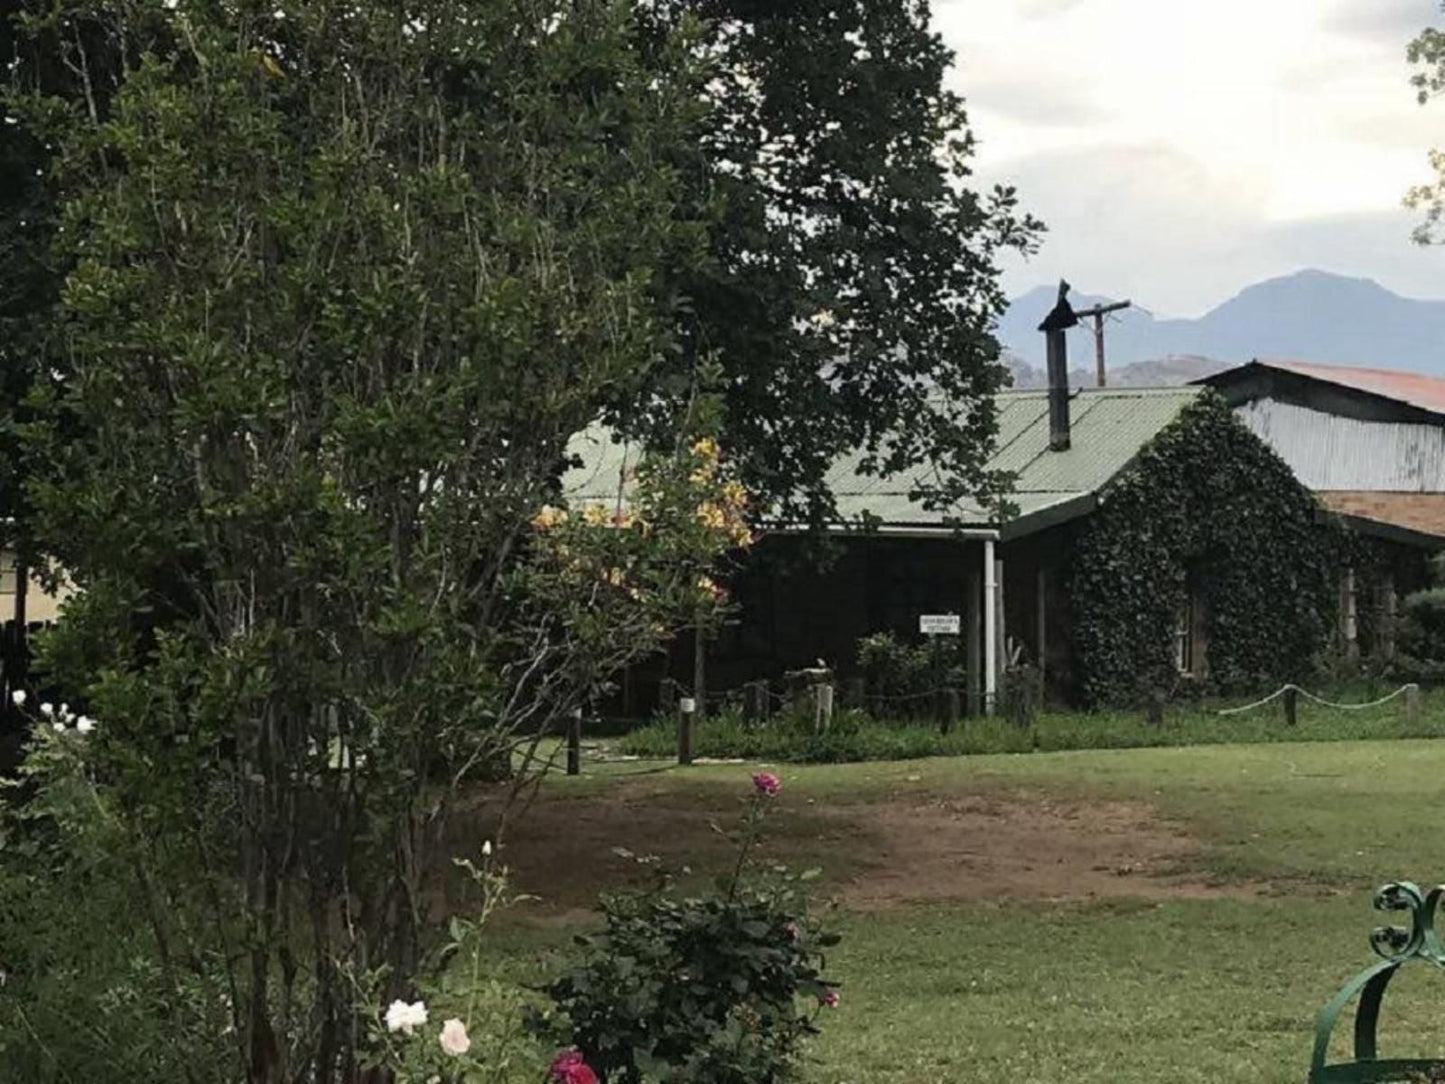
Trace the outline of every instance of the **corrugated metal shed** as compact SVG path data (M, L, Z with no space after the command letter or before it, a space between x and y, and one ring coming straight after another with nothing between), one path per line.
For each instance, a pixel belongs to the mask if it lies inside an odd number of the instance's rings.
M1071 398L1072 448L1061 452L1050 451L1047 391L1003 392L999 397L999 441L989 466L1017 476L1011 499L1019 514L1003 527L1006 536L1020 536L1093 509L1101 490L1133 460L1139 451L1203 392L1197 387L1148 389L1118 388L1077 390ZM885 479L859 474L859 455L838 461L827 476L841 515L849 521L867 513L893 528L944 529L949 518L967 527L998 527L981 507L964 505L945 511L927 510L908 495L936 469L931 464ZM564 488L572 501L611 500L618 495L619 470L635 460L636 449L627 452L600 433L587 433L575 440L572 448L587 464L564 479Z
M1336 415L1287 402L1264 398L1241 405L1236 412L1245 425L1280 455L1303 484L1316 491L1445 492L1445 427L1401 422L1365 421Z
M1365 392L1435 412L1445 413L1445 379L1424 374L1380 369L1336 366L1290 360L1261 358L1255 364L1259 366L1278 369L1343 387Z

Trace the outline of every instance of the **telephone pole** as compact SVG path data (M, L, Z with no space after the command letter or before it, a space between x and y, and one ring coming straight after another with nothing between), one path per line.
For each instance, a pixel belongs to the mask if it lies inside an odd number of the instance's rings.
M1106 387L1106 372L1103 318L1108 314L1131 307L1131 301L1125 301L1095 307L1087 310L1076 310L1076 315L1081 318L1092 317L1094 324L1094 331L1096 351L1097 387Z

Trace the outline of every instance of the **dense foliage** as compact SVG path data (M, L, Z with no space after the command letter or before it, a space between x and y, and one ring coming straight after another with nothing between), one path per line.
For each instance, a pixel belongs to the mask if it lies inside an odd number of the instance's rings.
M1338 580L1346 539L1279 457L1242 425L1219 396L1206 392L1140 454L1136 462L1107 492L1080 539L1071 579L1080 698L1090 706L1136 700L1154 691L1174 691L1179 681L1175 657L1176 629L1190 595L1203 607L1202 623L1208 642L1208 681L1218 689L1252 689L1306 677L1326 646L1338 603Z
M628 508L567 509L559 485L570 441L619 396L647 387L669 351L662 270L685 266L701 240L673 164L695 143L700 81L690 23L643 57L630 3L590 0L559 9L540 0L295 3L195 0L37 3L25 31L57 48L71 82L23 81L7 105L50 156L45 179L59 223L48 258L64 275L54 308L42 312L45 380L33 390L23 434L34 471L26 482L35 544L81 588L44 655L51 679L101 721L79 734L41 729L26 771L44 817L1 825L4 858L35 861L4 876L45 876L45 864L104 848L144 931L128 964L167 1035L216 1037L223 1068L198 1057L167 1080L353 1081L370 1055L370 1008L413 991L426 953L427 890L449 856L439 852L455 787L482 771L508 768L511 750L592 696L605 679L716 604L708 569L741 539L742 490L729 481L699 396L673 419L673 454L652 459L632 478ZM120 1080L120 1067L153 1061L119 1028L104 1072L71 1058L62 1016L29 1027L47 1076ZM50 965L39 940L20 962L23 991Z
M985 469L996 422L992 396L1005 379L991 325L1005 304L996 266L1000 253L1032 248L1039 224L1019 211L1011 189L982 192L970 181L974 144L962 98L946 85L953 56L932 27L928 0L818 0L773 5L749 0L645 0L645 24L659 34L688 16L706 23L697 49L717 62L707 93L710 105L695 155L682 172L693 200L713 205L706 263L677 269L668 281L691 302L679 319L681 350L643 413L619 412L628 426L667 420L691 391L699 358L715 360L723 380L723 441L741 455L745 483L781 517L819 520L835 510L824 475L841 454L862 451L861 471L887 473L922 463L933 465L926 491L944 503L961 494L995 494L1003 480Z
M819 1007L838 1004L838 994L823 975L824 951L839 940L809 921L799 881L773 868L765 878L748 866L767 809L782 785L776 776L760 773L742 824L737 867L707 896L678 898L663 878L651 892L604 897L605 930L582 939L584 960L550 983L548 991L562 1017L564 1033L606 1084L769 1084L796 1078L803 1040L815 1033Z

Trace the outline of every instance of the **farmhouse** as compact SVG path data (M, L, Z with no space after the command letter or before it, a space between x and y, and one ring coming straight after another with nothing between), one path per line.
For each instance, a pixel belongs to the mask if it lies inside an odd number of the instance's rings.
M1414 373L1320 365L1293 361L1257 360L1198 382L1219 391L1248 429L1269 445L1329 510L1339 515L1358 541L1350 561L1341 571L1340 633L1348 652L1390 654L1397 596L1427 585L1426 557L1445 546L1445 380Z
M909 497L924 470L883 480L858 474L856 459L839 462L830 474L839 514L832 561L819 566L802 539L785 531L767 532L728 583L738 607L734 622L703 647L707 690L724 690L822 662L845 679L855 671L859 638L884 630L916 641L924 618L947 630L955 617L966 665L968 705L992 711L1012 662L1026 662L1040 672L1048 696L1092 703L1204 679L1213 670L1234 681L1296 673L1314 655L1332 625L1334 594L1330 523L1287 467L1237 421L1214 391L1198 387L1009 391L999 395L999 434L990 466L1014 476L1009 514L965 505L934 512ZM651 711L658 678L669 675L687 689L694 685L697 643L684 642L655 668L627 676L620 710L631 715ZM595 436L569 494L575 500L615 498L622 453ZM865 533L855 526L866 514L874 526Z

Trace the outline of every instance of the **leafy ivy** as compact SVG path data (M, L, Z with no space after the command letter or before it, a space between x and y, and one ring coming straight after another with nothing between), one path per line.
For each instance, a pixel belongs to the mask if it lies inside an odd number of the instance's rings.
M1081 537L1073 572L1074 632L1081 700L1089 706L1133 700L1151 690L1173 690L1179 681L1174 656L1177 621L1191 593L1199 606L1208 644L1208 682L1216 689L1253 688L1302 677L1313 667L1326 644L1338 603L1336 572L1346 554L1348 532L1323 514L1316 500L1275 453L1241 424L1224 401L1207 391L1151 442L1107 494Z

